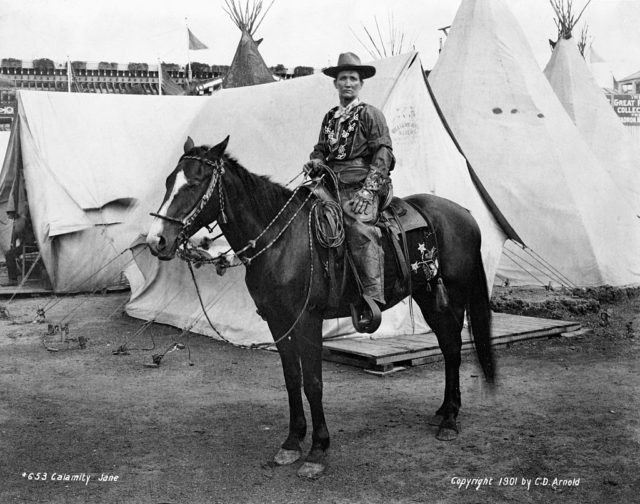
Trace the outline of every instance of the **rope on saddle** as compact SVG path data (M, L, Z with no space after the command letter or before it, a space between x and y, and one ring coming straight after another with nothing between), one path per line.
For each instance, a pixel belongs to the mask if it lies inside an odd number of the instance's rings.
M314 207L313 216L316 239L320 245L326 248L338 248L344 243L345 237L342 208L338 202L329 200L320 200Z
M326 248L338 248L344 243L345 237L343 211L340 202L333 199L329 196L331 189L327 186L332 186L334 191L339 195L337 174L328 166L323 164L321 166L323 172L322 176L315 179L316 187L320 184L324 184L328 199L320 196L312 211L313 215L316 239L320 245Z

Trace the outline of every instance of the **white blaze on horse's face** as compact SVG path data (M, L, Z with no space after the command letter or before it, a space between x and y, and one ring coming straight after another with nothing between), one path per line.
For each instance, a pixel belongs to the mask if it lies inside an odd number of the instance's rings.
M157 213L163 216L167 216L167 213L175 197L181 188L185 186L188 182L182 169L176 175L170 195L167 197L165 202ZM152 246L157 247L164 230L164 220L156 217L152 222L150 229L147 236L147 243Z

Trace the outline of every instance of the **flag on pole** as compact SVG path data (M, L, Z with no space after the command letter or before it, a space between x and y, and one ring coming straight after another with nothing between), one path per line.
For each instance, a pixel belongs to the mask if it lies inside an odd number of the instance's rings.
M189 40L189 50L197 50L208 49L208 46L207 46L203 43L193 34L189 28L187 28L188 32Z

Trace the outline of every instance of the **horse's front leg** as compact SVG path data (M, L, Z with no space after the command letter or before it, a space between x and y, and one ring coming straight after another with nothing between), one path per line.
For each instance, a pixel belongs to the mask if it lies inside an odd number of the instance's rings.
M307 313L305 318L300 323L292 337L297 346L302 363L303 381L305 395L309 403L313 426L312 445L304 463L298 471L298 476L309 478L316 478L322 475L327 467L330 438L324 415L322 400L323 396L322 363L322 317Z
M288 396L289 406L289 433L287 438L274 458L274 462L279 465L285 465L290 464L298 460L302 455L302 449L301 444L306 435L307 426L303 407L301 387L302 386L300 360L296 344L288 337L277 343L278 351L281 359Z

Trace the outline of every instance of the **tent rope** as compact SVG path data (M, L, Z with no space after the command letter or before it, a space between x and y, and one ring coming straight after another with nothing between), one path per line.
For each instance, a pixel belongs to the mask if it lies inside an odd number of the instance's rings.
M572 285L566 284L562 276L557 274L557 273L553 268L549 268L548 266L541 262L534 256L528 252L528 249L522 249L523 252L529 256L532 260L540 262L543 266L549 269L542 269L534 264L528 261L524 258L515 253L515 251L511 251L512 254L520 260L532 268L546 276L553 281L555 281L559 284L564 287L572 287Z
M76 285L78 287L83 286L105 269L111 264L120 258L119 257L131 249L128 247L108 261L100 268L91 274L80 283ZM55 296L55 301L46 303L43 309L46 310L51 308L60 302L63 298ZM135 257L140 251L126 263L129 264ZM93 292L103 289L102 288L95 289ZM120 270L117 274L118 275L122 274Z
M157 320L158 315L163 311L184 291L186 287L183 287L176 292L166 303L156 310L155 315L151 319L144 322L139 329L131 335L124 338L124 342L118 346L117 350L112 353L116 354L124 354L129 350L128 346L128 342L130 338L136 337L140 335ZM132 349L135 350L153 350L155 347L155 341L153 344L153 348L149 349ZM153 342L153 335L152 340Z
M62 323L65 320L81 306L88 300L88 296L87 296L82 300L64 316L61 320ZM132 255L131 259L129 259L125 265L127 266L134 261L137 256L145 249L142 248L136 252ZM92 295L99 291L105 288L102 286L98 286L92 290L88 295ZM114 279L122 274L122 271L118 271L112 278ZM127 248L120 254L113 259L116 259L131 248ZM98 272L105 268L103 266ZM59 301L62 298L58 298Z
M510 255L509 256L509 251L505 250L502 253L518 267L537 281L541 286L545 286L545 283L524 267Z
M547 261L535 251L527 247L525 251L527 252L552 271L554 271L558 276L566 281L568 286L575 288L578 286L573 282L561 272Z

